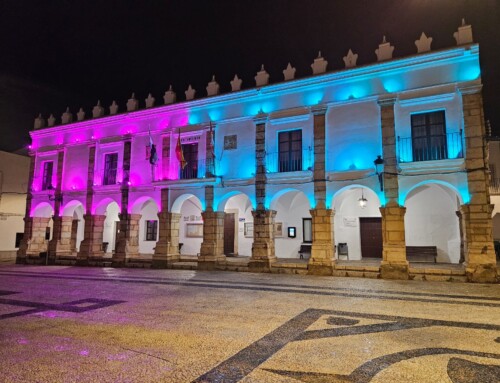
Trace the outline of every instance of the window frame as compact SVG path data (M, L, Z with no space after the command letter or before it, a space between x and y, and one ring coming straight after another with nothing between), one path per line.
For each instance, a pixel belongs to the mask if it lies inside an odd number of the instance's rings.
M145 241L157 241L158 235L158 220L145 220ZM150 224L153 223L153 225Z
M413 162L430 161L448 159L447 131L446 124L446 112L443 108L442 110L437 110L412 113L410 117L411 140L412 146L412 156ZM432 122L432 116L441 115L441 122ZM419 123L416 119L423 117L423 123ZM438 128L441 132L436 132ZM423 132L425 134L418 134Z
M102 185L106 186L107 185L116 185L117 183L118 164L119 158L118 152L107 152L109 153L104 153L104 159L103 157L104 162L102 182ZM116 159L116 165L113 169L111 166L109 168L108 165L107 159L112 157L111 156L115 157ZM111 174L114 169L114 173L112 177L110 177L110 173Z
M42 175L41 190L49 190L53 187L52 184L53 173L54 165L54 161L50 160L52 161L44 161L42 164ZM50 163L50 170L49 172L47 168Z
M278 172L303 171L303 137L302 130L300 127L299 129L295 129L278 132L278 145L277 162ZM300 133L300 139L294 139L293 134ZM294 144L299 143L299 148L294 150ZM287 148L282 150L282 144L286 144ZM281 139L286 136L286 141Z
M312 235L312 218L302 218L302 242L305 243L312 243L313 240ZM305 223L306 221L310 222L310 241L306 240L306 227Z

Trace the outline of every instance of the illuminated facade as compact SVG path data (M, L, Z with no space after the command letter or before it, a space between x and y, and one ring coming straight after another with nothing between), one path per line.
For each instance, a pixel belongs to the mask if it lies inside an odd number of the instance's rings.
M307 271L312 274L334 275L337 258L352 260L379 258L381 278L409 278L408 252L417 257L420 248L436 252L438 263L463 263L469 281L494 281L497 275L491 225L491 211L484 141L484 129L478 44L473 43L470 25L462 25L455 34L458 47L430 52L431 39L423 35L416 42L418 54L405 58L392 59L393 46L384 40L376 51L378 63L356 67L357 56L351 50L344 59L346 69L326 73L327 61L319 55L312 64L313 76L295 80L295 69L290 64L283 72L285 81L271 85L264 67L256 74L256 88L241 90L241 81L236 75L231 84L232 92L221 95L215 78L207 85L207 97L196 99L193 87L187 88L186 101L178 102L172 88L164 94L165 105L154 107L154 99L150 94L142 111L133 95L127 104L127 112L117 114L118 106L114 101L108 117L99 104L94 107L92 119L86 119L81 109L75 123L69 110L62 117L63 124L55 127L52 115L46 129L41 118L36 119L32 139L31 191L28 196L25 235L18 257L18 263L34 262L41 252L48 251L50 262L72 261L78 264L93 264L110 257L113 265L120 266L139 260L149 261L153 267L173 267L182 254L198 255L198 269L213 269L225 263L228 255L249 256L248 269L268 272L278 258L298 258L301 245L311 245Z

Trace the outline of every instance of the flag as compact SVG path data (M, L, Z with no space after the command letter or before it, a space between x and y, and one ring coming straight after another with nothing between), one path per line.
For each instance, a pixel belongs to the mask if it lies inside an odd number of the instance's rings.
M149 144L150 150L149 161L151 165L155 165L158 160L157 151L156 152L156 147L153 142L152 137L149 130L149 138L150 142Z
M210 152L211 158L215 159L215 154L214 150L215 146L215 140L213 128L211 120L210 122Z
M187 164L187 162L185 161L182 149L180 134L180 130L179 130L177 143L175 151L176 151L176 156L180 164L181 169L183 170Z

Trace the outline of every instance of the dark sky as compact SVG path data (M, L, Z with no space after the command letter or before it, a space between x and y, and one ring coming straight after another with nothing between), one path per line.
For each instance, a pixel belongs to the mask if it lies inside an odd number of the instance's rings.
M350 47L359 54L358 65L376 62L375 50L385 34L394 47L394 58L416 53L414 42L422 31L433 38L432 50L455 46L453 35L464 16L473 28L474 41L480 44L486 118L490 120L495 132L500 133L500 75L497 71L500 63L500 0L225 0L89 1L68 0L48 1L0 0L0 149L11 151L29 143L28 131L33 128L33 120L40 111L46 119L51 112L59 119L67 105L74 114L83 105L88 117L98 98L106 108L115 98L122 109L133 91L142 105L149 91L160 103L164 92L171 83L182 101L187 84L192 84L199 96L204 95L206 85L214 73L224 93L230 90L229 82L236 73L243 79L243 88L255 86L253 78L263 62L271 76L270 83L282 81L282 71L289 61L297 68L297 77L311 75L310 65L320 49L328 62L328 71L344 68L342 58Z

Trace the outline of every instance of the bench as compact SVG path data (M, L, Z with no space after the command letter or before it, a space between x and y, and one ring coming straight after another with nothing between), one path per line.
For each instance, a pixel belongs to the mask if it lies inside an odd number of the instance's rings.
M406 257L409 262L425 262L436 263L437 253L437 246L406 246Z
M311 252L311 250L312 244L301 244L301 246L298 252L299 253L299 257L300 259L304 259L304 254L308 254L310 258Z

